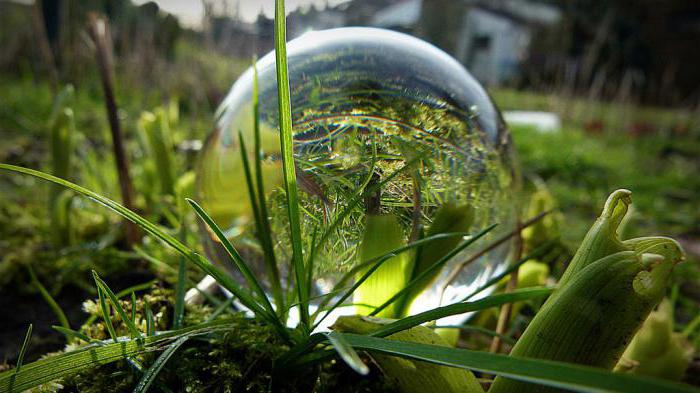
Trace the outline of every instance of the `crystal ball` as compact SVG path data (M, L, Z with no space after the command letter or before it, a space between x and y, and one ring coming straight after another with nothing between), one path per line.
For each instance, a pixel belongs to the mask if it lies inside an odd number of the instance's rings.
M395 216L407 241L415 240L418 228L429 228L439 208L446 204L471 206L475 215L468 232L474 233L494 223L498 227L450 260L411 307L411 313L458 301L506 267L513 248L508 240L464 266L465 261L516 227L516 206L519 175L512 151L510 136L499 112L481 85L452 57L424 41L405 34L374 28L341 28L307 33L287 44L295 161L306 256L316 241L313 274L317 295L329 291L341 276L358 263L358 246L362 239L368 210ZM253 105L254 73L251 67L235 83L216 113L216 126L203 147L197 171L198 200L263 277L264 264L255 226L239 141L242 135L251 167L254 161L254 118ZM274 52L257 61L261 169L271 233L282 276L290 276L291 250L282 170L278 124L277 88ZM208 236L214 259L224 259L212 236ZM366 197L371 189L375 199Z

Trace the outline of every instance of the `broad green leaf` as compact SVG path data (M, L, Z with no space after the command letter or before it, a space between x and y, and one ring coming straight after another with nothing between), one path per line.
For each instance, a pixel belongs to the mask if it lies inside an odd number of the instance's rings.
M667 393L698 393L700 390L689 386L656 379L614 373L600 369L572 364L534 359L513 357L485 352L390 340L360 335L343 333L344 340L357 349L363 349L371 352L403 357L453 367L463 368L557 388L567 389L579 392L592 392Z
M368 304L368 307L357 307L357 313L362 314L369 314L406 286L411 261L408 253L395 254L381 264L377 264L370 269L375 271L358 287L354 289L353 302ZM358 252L360 261L383 255L388 251L406 245L403 231L397 217L390 214L367 214L365 218L365 228ZM376 315L384 317L393 317L396 311L394 305L390 305ZM363 277L367 272L363 271L358 279Z

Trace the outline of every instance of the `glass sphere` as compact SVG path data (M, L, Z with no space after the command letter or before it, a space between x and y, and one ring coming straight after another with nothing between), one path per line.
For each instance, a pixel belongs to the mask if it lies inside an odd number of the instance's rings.
M288 43L288 59L297 179L306 252L311 249L312 239L325 241L315 249L314 272L317 295L329 291L340 276L358 263L358 250L368 212L394 215L400 224L406 241L416 240L421 228L429 228L438 209L445 204L472 206L475 216L469 232L474 233L492 224L499 224L494 230L448 262L431 286L412 304L411 313L460 300L478 286L506 267L511 246L507 241L455 273L457 266L498 238L515 229L518 174L511 150L510 138L498 110L480 84L453 58L426 42L401 33L372 28L341 28L310 32ZM198 197L203 206L263 276L264 264L255 235L255 222L249 199L238 137L242 134L251 166L254 158L253 69L249 69L238 79L216 113L216 127L203 148L197 176ZM262 172L273 239L282 275L288 275L291 250L282 173L278 123L277 89L274 53L270 53L258 61L259 103Z

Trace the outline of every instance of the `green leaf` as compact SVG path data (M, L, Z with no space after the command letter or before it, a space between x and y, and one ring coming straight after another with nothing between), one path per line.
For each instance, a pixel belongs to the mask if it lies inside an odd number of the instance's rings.
M27 351L32 334L33 328L33 324L30 324L28 328L23 342L19 353L16 367L14 371L15 373L19 373L21 370L26 352Z
M155 167L157 174L156 179L160 184L160 190L162 194L174 195L174 186L175 182L174 167L175 158L173 152L173 145L171 132L166 112L164 108L160 108L153 113L143 111L138 121L137 127L147 145L147 149L146 153L152 161Z
M276 0L275 7L275 49L279 120L281 149L284 177L284 186L287 199L287 206L292 247L292 264L296 280L295 285L300 304L299 309L301 325L309 328L308 297L303 256L302 251L302 237L299 208L299 203L293 152L293 135L291 113L291 104L286 51L286 21L284 0Z
M93 339L82 333L71 329L60 326L52 326L53 329L57 331L66 336L67 339L76 338L84 341L88 343L102 343L100 340Z
M504 334L499 333L493 330L485 328L480 326L470 325L436 325L432 326L429 326L429 328L436 329L457 329L469 332L474 332L483 334L492 337L499 337L502 341L511 345L515 343L514 339Z
M538 298L551 294L553 288L532 287L501 294L492 295L474 302L459 303L441 307L395 321L372 333L372 336L383 337L432 321L449 316L477 311L514 302ZM287 364L304 365L329 358L329 353L319 352L303 355L324 340L322 332L310 335L305 341L298 344L280 358L279 364Z
M153 382L165 364L179 348L181 346L189 339L189 336L184 336L179 338L174 342L168 346L166 350L162 353L143 375L133 392L136 393L143 393L147 392Z
M263 307L272 315L274 315L274 310L261 284L232 244L226 237L221 229L205 211L194 201L188 198L187 201L192 207L196 213L215 235L222 245L239 271L240 271L248 284L257 294L259 299L263 301Z
M186 276L186 262L184 257L180 257L178 260L178 277L176 285L173 324L173 329L177 329L181 328L184 317L185 305L186 285L187 281Z
M106 326L109 334L112 340L116 342L117 337L118 337L115 330L111 319L111 315L109 307L107 305L104 292L100 286L97 286L98 299L102 316Z
M135 324L136 318L136 303L137 301L136 296L134 292L132 292L131 295L131 319Z
M154 335L155 333L155 326L153 314L151 309L149 303L144 301L144 311L146 319L146 333L149 337Z
M373 359L388 379L395 382L401 392L406 393L442 392L447 393L484 393L483 389L473 374L468 370L454 368L400 358L388 355L374 354ZM391 320L382 318L355 316L342 316L337 319L332 328L338 333L368 334L380 328ZM447 341L426 326L417 326L391 335L386 339L407 342L427 344L444 347L450 347Z
M136 327L133 320L128 316L114 293L93 269L92 274L96 284L100 291L108 296L111 304L129 330L132 338L142 338L142 334ZM101 306L104 302L104 295L100 301ZM103 309L103 315L105 312L108 314L108 310ZM109 320L109 315L105 316Z
M326 337L338 353L342 360L350 366L353 370L362 375L366 375L369 373L369 369L365 363L360 358L356 351L344 340L343 336L336 332L326 333Z
M278 310L285 309L283 292L273 246L272 233L265 195L264 180L262 165L262 160L263 154L261 142L259 106L259 92L257 68L254 60L253 62L253 98L254 150L254 160L258 202L260 213L259 222L256 222L257 232L261 241L265 262L269 270L273 272L270 278L273 294L277 303Z
M173 314L173 329L177 330L182 327L185 309L186 283L187 285L186 268L186 262L184 257L180 256L178 259L178 270L175 294L175 301ZM185 224L185 220L184 207L180 207L180 225L179 236L180 240L184 242L187 236L187 227Z
M526 358L519 358L485 352L390 340L361 335L344 333L342 335L346 342L356 348L384 354L398 356L448 366L461 368L493 374L528 382L580 392L600 392L605 391L639 393L698 393L700 390L688 386L656 379L614 373L596 368L565 363Z
M477 311L509 303L543 297L549 295L554 290L551 288L533 287L517 290L507 293L493 295L476 301L463 303L458 303L433 309L422 313L400 319L373 333L372 336L383 337L419 325L423 323L454 315Z

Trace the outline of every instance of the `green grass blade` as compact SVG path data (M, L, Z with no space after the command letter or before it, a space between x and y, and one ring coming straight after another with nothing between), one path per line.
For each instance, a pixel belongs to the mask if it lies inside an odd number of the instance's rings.
M151 309L149 303L144 301L144 311L146 319L146 333L148 337L154 336L155 332L155 328L154 317Z
M133 293L141 291L146 290L152 287L157 281L156 279L140 284L137 284L119 291L116 295L117 298L120 299L124 297Z
M432 321L449 316L482 310L487 308L499 306L508 303L544 297L550 294L554 290L551 288L534 287L517 290L507 293L493 295L473 302L459 303L436 308L422 313L400 319L371 334L374 336L383 337L402 331L426 322Z
M133 392L136 393L143 393L147 392L153 382L165 364L174 354L189 338L188 336L183 336L178 339L167 347L167 348L156 360L143 375Z
M118 336L117 335L112 322L111 317L111 313L109 308L106 302L105 295L101 287L97 286L98 299L102 316L110 336L113 341L116 342Z
M183 317L184 319L186 288L187 281L186 272L186 262L184 257L180 256L178 259L178 270L175 294L175 299L173 321L173 329L176 330L182 327ZM181 212L181 221L179 233L180 240L184 243L187 236L187 227L185 224L185 216L184 212ZM184 206L179 209L184 211Z
M473 325L436 325L434 326L428 326L429 328L436 329L457 329L468 332L473 332L480 333L492 337L499 337L503 341L511 345L515 344L515 340L507 335L496 332L496 331L479 326Z
M265 262L265 267L268 278L271 284L274 299L279 311L283 308L283 297L280 282L279 272L276 265L274 254L271 244L266 244L269 237L269 232L265 233L266 230L263 221L263 214L259 205L253 178L252 177L245 142L241 132L239 132L239 141L240 151L249 197L256 223L256 233L261 245L263 248L263 258ZM265 203L264 198L260 203Z
M186 286L187 281L186 276L186 262L184 257L180 257L178 260L178 277L176 285L175 299L173 323L173 329L179 329L182 325L184 317L185 304Z
M256 228L258 235L262 229L260 219L261 215L256 192L256 189L250 167L246 145L241 131L239 130L238 134L239 144L239 153L241 157L241 161L243 166L247 189L251 206L256 223Z
M175 158L173 152L174 151L171 132L168 121L167 114L163 108L158 108L155 113L143 112L137 122L137 128L143 139L146 143L146 154L153 164L157 174L156 179L160 186L160 190L162 194L174 195L174 186L175 182L174 167Z
M236 299L234 297L230 297L217 306L211 314L207 317L206 322L209 322L214 320L225 311L230 308L233 303Z
M461 368L498 375L523 381L580 392L600 392L605 391L639 393L656 393L660 392L677 393L698 393L700 390L688 386L656 379L612 372L596 368L565 363L526 358L511 357L500 354L438 346L419 343L380 339L373 337L346 333L341 334L347 343L355 348L442 365Z
M336 332L332 332L325 335L342 360L355 371L361 375L366 375L369 373L369 369L366 364L362 361L357 353L351 345L349 345L342 335Z
M370 313L370 317L378 313L383 310L397 300L404 297L409 292L413 291L414 286L422 282L425 278L433 275L447 263L451 259L457 255L463 250L485 235L497 226L494 224L477 233L445 255L408 282L405 287L395 294L379 307ZM399 309L400 310L405 309L410 305L403 303Z
M23 364L24 358L30 342L32 334L33 328L33 324L29 324L27 331L18 356L17 363L16 367L14 371L16 374L20 372Z
M127 327L133 339L134 338L142 338L141 332L137 329L133 321L127 314L119 302L119 301L115 294L99 276L96 271L93 270L92 273L94 280L100 291L109 298L111 304ZM104 296L101 301L101 304L104 303Z
M120 360L162 347L185 335L192 337L217 331L230 329L231 320L227 319L193 326L175 331L161 333L155 336L144 338L143 342L129 339L120 339L115 343L109 343L91 344L72 351L45 358L23 366L19 373L15 369L0 373L0 392L23 391L65 376L79 372L95 366L109 363Z
M194 201L188 198L187 201L192 207L200 218L215 234L234 263L236 267L243 275L251 289L256 292L266 310L270 313L274 315L274 310L261 284L232 244L226 237L223 232L208 214Z
M315 265L316 243L318 235L318 225L315 225L312 234L310 244L310 250L306 264L307 272L307 290L309 294L313 293L313 288L314 284L313 279ZM311 318L311 321L314 321L314 318Z
M136 318L136 296L134 292L132 292L131 295L131 319L135 324Z
M28 264L27 268L30 276L30 280L32 284L39 292L44 301L48 304L52 311L56 316L62 326L69 329L70 325L68 320L65 314L58 303L53 298L48 291L38 279L32 267Z
M312 329L312 331L316 329L323 321L328 315L339 306L353 294L355 290L367 280L383 263L396 255L397 254L390 254L384 256L378 261L369 269L336 301L318 321L316 321Z
M278 107L281 149L284 178L284 187L286 193L292 251L292 266L294 271L295 285L300 304L299 309L300 321L303 326L309 327L308 297L303 256L302 251L302 237L299 208L298 192L293 152L293 135L291 113L291 104L286 51L286 20L284 0L275 0L275 49L278 98Z
M263 152L261 142L259 104L259 89L257 68L254 60L253 62L253 113L254 117L253 121L254 127L254 158L258 203L260 211L258 230L266 264L270 270L274 272L270 279L273 293L279 310L285 309L283 291L274 251L271 228L265 195L264 180L262 165ZM272 277L277 277L273 281Z
M78 331L73 330L69 328L65 328L61 326L52 326L53 329L64 335L68 339L72 338L76 338L84 341L88 343L99 343L104 344L103 342L95 339L93 339L82 333Z
M137 246L133 247L135 253L148 262L160 268L173 272L177 272L173 267L147 253L141 248ZM210 294L197 288L198 283L186 275L185 278L187 284L196 290L208 301L214 305L218 305L222 303L222 301ZM133 287L136 290L147 289L151 286L145 286L147 284L140 284ZM121 298L124 294L120 295L123 291L116 295ZM156 280L149 282L152 284ZM143 288L139 287L144 286Z

